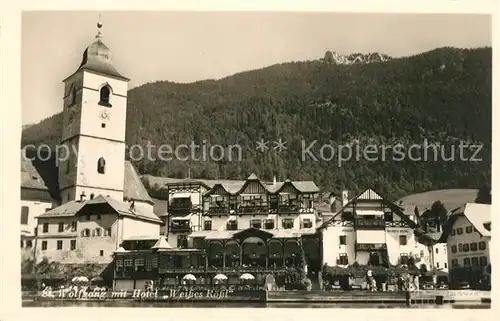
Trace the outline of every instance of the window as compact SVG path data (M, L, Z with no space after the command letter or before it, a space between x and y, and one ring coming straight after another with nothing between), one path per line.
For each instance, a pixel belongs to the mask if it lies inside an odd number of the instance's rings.
M444 268L447 268L447 263L445 261L444 266Z
M49 224L47 223L43 223L43 233L48 233L49 228Z
M460 242L460 244L458 244L458 252L462 252L463 250L463 246Z
M187 236L185 235L179 235L177 238L177 247L180 248L186 248L188 247L188 243Z
M158 257L156 256L154 256L151 261L152 266L153 268L157 268L158 266Z
M96 228L94 232L94 234L96 237L100 237L102 233L101 230L101 228Z
M100 255L101 257L104 256L104 251L102 250L100 250Z
M486 230L491 231L491 223L484 223L483 225Z
M312 228L312 220L308 218L305 219L304 218L302 222L303 228Z
M87 214L86 216L86 220L90 221L91 219L91 215Z
M471 264L471 259L469 258L464 258L463 261L464 266L470 266Z
M32 248L32 240L27 240L26 243L26 248Z
M64 223L60 222L58 225L58 232L64 232Z
M105 232L105 236L111 236L112 232L111 227L110 227L106 229Z
M478 257L473 257L471 261L472 262L472 266L479 266L479 261Z
M436 262L436 268L440 269L439 268L439 262Z
M268 219L264 220L264 228L267 229L274 229L275 225L275 223L273 219Z
M348 265L348 257L346 253L340 253L339 256L338 261L338 265Z
M451 250L452 253L456 253L457 251L457 246L456 245L452 245Z
M465 244L463 244L463 252L469 252L469 244L467 243Z
M71 250L75 250L76 248L76 240L71 240L70 243L70 248Z
M47 241L42 241L41 246L42 250L47 250Z
M343 221L347 221L351 222L354 221L354 216L352 212L342 212L341 217L342 221L345 222Z
M478 249L478 244L475 242L471 243L470 244L470 251L477 251Z
M291 218L284 218L282 221L282 227L285 229L293 229L294 225L294 220Z
M407 236L405 235L400 235L399 238L399 242L400 246L405 245L407 245Z
M452 267L458 267L458 260L456 259L452 259L451 262Z
M123 268L123 260L116 260L115 267L116 271L118 272L122 270Z
M452 236L456 235L456 230L454 229L452 229L451 234Z
M73 232L77 231L77 222L75 221L74 220L71 224L71 231Z
M135 271L145 271L145 260L143 259L135 259Z
M488 264L486 256L483 256L479 258L479 265L482 267L487 266L487 262Z
M29 207L27 206L22 206L21 209L21 224L25 224L24 225L28 224L29 212Z
M101 128L105 128L106 126L106 124L105 123L101 123Z
M459 235L463 234L463 228L457 228L456 232L458 236Z
M108 106L106 107L111 107L110 101L110 97L111 91L109 86L105 85L100 90L100 98L99 105Z
M439 249L437 247L435 250L436 255L437 254L439 253Z
M401 253L400 256L400 264L408 264L409 258L407 253Z
M235 220L231 220L227 222L226 227L227 230L237 230L238 228L238 222Z
M387 222L393 222L393 213L391 212L385 212L384 215L384 220Z
M24 243L22 239L20 242L21 249L22 248L24 247Z
M97 172L100 174L105 174L105 168L106 164L105 159L101 157L101 158L98 159L97 166Z
M146 264L145 269L147 271L151 271L152 269L152 260L150 259L146 259L145 264Z
M82 237L90 237L90 230L86 228L87 229L83 229L81 233Z
M63 246L63 242L62 240L58 240L57 243L57 250L62 250Z
M132 270L133 266L133 260L131 259L126 259L125 258L124 263L125 270L129 271Z
M250 220L250 225L252 228L261 229L262 227L262 221L258 219L254 219Z
M473 232L472 226L467 226L466 229L466 233L469 234Z
M97 220L101 220L101 214L97 214Z
M482 242L479 242L479 250L481 250L481 251L486 249L486 243L484 241L480 241Z
M346 245L347 241L346 243L346 235L340 235L339 238L339 244L342 245Z

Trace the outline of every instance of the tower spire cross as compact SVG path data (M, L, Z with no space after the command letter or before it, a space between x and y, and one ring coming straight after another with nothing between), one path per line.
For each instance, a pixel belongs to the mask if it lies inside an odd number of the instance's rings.
M102 36L101 29L103 25L101 21L102 15L103 14L99 13L99 18L97 24L98 31L96 37L97 38L101 38Z

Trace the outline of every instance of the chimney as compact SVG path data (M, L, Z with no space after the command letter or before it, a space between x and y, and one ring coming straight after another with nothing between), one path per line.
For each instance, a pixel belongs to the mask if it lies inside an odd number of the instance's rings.
M90 198L91 200L94 199L94 193L91 193Z
M274 174L273 179L273 186L276 186L277 182L276 180L276 176Z
M347 190L343 190L342 193L342 206L345 206L349 201L349 191Z
M84 191L83 191L80 196L80 202L84 202L86 200L86 196Z

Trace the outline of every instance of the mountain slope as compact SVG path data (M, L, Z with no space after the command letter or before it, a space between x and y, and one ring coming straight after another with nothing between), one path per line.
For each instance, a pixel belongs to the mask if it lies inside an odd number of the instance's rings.
M168 144L175 146L193 141L224 145L237 144L242 146L243 158L242 162L168 161L143 160L136 163L141 173L166 176L185 177L190 167L192 177L242 179L255 172L268 181L275 175L280 179L314 179L323 189L338 190L346 188L357 191L370 186L395 198L419 191L450 188L476 188L490 178L491 164L491 48L469 50L442 48L410 57L377 62L344 65L320 60L279 64L258 70L239 73L223 79L184 84L161 81L146 84L129 91L127 118L127 143L145 145L149 141L154 145ZM371 161L366 159L352 160L339 167L337 160L325 161L302 160L302 144L309 145L313 140L318 140L314 154L319 156L319 145L331 142L364 147L368 145L422 144L426 140L447 146L446 156L450 155L452 145L457 145L461 141L485 145L481 152L482 162L452 161L421 161L401 160ZM23 131L23 144L45 142L55 144L61 131L61 117L56 115ZM255 142L261 138L265 140L283 139L287 141L287 150L280 153L272 150L264 153L255 150Z

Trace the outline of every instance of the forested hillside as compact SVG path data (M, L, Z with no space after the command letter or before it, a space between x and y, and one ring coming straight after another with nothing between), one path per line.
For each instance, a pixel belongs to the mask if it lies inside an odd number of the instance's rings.
M185 178L190 167L191 177L242 179L254 171L263 179L271 180L274 174L279 179L312 179L325 190L351 189L357 191L363 188L371 187L394 198L421 191L450 188L478 188L491 177L491 48L469 49L441 48L415 56L378 62L344 65L322 60L284 63L257 70L239 73L223 79L184 84L161 81L146 84L129 90L127 118L127 144L168 144L173 146L193 141L224 145L237 144L242 145L244 158L241 162L163 161L139 160L136 165L141 173ZM338 144L368 145L422 144L425 139L448 146L445 157L451 154L451 146L463 141L473 144L485 144L479 156L483 162L430 160L417 162L409 160L392 161L390 154L386 161L352 160L339 167L337 161L301 161L302 141L311 142L318 139L318 146L332 141ZM56 115L24 130L22 143L57 143L61 132L62 118ZM275 151L264 153L255 150L255 142L260 139L271 140L281 138L287 141L288 150L279 153Z

